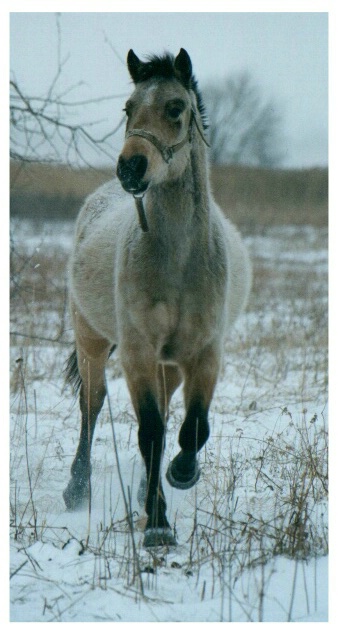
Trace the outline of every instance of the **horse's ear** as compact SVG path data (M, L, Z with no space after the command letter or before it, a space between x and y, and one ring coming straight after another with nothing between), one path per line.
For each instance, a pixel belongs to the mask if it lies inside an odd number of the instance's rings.
M189 85L192 75L192 64L189 55L185 49L181 48L179 53L175 59L174 65L176 77L186 85Z
M140 71L143 65L143 64L137 56L132 49L130 49L127 56L127 63L129 72L131 77L135 84L139 81L140 77Z

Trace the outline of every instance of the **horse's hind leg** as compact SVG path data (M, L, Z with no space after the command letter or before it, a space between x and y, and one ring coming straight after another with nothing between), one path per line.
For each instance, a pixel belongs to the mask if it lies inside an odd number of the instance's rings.
M63 494L64 500L68 509L75 509L89 496L90 484L90 454L96 421L104 400L106 392L104 378L104 370L111 346L107 340L97 335L78 312L74 310L74 324L76 335L76 343L77 365L81 383L80 392L81 428L79 442L76 454L71 467L71 478Z
M169 465L166 476L169 483L174 487L181 489L187 489L191 487L198 481L200 474L197 458L197 454L206 442L209 436L208 412L219 372L219 353L214 347L207 347L195 361L186 365L184 369L185 379L185 394L186 416L179 435L180 452Z

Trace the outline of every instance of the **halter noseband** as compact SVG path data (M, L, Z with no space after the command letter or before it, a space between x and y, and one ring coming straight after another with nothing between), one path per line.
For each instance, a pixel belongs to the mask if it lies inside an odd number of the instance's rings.
M171 146L166 145L159 140L155 135L148 131L143 129L134 129L127 132L125 138L127 139L133 136L138 136L144 138L153 144L157 148L165 162L169 164L172 159L174 154L181 149L184 145L192 140L192 123L194 122L201 137L205 144L209 147L210 146L198 124L194 110L191 108L191 116L188 131L183 140Z
M192 140L192 124L194 122L199 133L204 143L209 147L211 146L207 141L197 121L195 112L191 108L191 116L188 130L186 136L179 142L170 146L163 144L155 135L148 131L143 129L135 129L131 130L126 133L126 140L133 136L138 136L143 138L152 143L160 153L164 161L169 164L172 159L174 154L180 150L184 145ZM139 195L134 195L136 206L138 212L140 225L143 231L147 232L149 229L145 213L143 202L144 193Z
M170 146L164 144L154 135L146 130L140 129L135 129L128 131L126 135L126 140L132 136L138 136L144 138L153 144L157 148L161 155L164 161L169 164L174 154L182 148L186 143L191 141L191 126L190 124L186 137L180 142L174 145Z

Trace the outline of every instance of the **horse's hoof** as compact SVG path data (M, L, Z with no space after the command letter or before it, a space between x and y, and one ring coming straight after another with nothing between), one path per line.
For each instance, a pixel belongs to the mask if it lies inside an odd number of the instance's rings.
M81 484L73 479L70 479L69 483L63 493L63 497L67 510L74 510L78 509L88 500L89 496L89 486L87 481L85 485Z
M166 527L162 528L147 528L144 534L143 547L145 548L165 546L176 546L177 542L172 532L170 527Z
M197 460L195 459L193 462L193 469L189 469L187 473L185 473L180 469L176 466L182 459L182 453L181 453L175 457L169 465L166 474L166 478L169 484L173 487L178 489L185 490L190 488L196 484L200 477L200 468Z

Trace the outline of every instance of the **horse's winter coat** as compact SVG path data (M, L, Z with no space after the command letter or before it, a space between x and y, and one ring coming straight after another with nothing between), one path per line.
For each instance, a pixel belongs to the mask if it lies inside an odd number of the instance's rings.
M139 425L139 444L146 468L146 479L143 483L147 518L144 546L176 543L166 516L166 504L160 474L165 437L165 426L171 395L183 380L186 414L179 436L180 451L170 464L167 473L168 482L176 488L187 489L196 483L200 473L197 454L209 437L208 412L219 372L224 339L246 302L250 287L251 271L247 252L238 233L214 201L210 192L204 133L205 119L202 101L187 52L182 48L178 56L153 57L142 63L131 50L128 55L128 68L136 88L126 104L127 124L126 138L117 166L118 179L104 185L88 198L79 215L71 263L70 286L70 301L76 339L76 351L68 364L68 377L79 384L82 424L79 444L64 497L67 507L75 508L89 495L90 451L96 420L105 398L105 365L111 350L117 346ZM143 231L140 225L133 196L144 196L138 205L144 215Z

